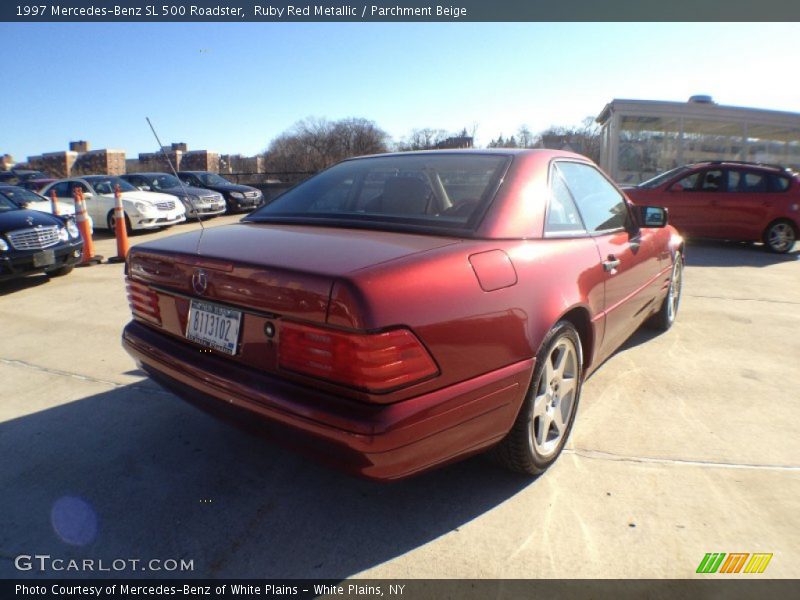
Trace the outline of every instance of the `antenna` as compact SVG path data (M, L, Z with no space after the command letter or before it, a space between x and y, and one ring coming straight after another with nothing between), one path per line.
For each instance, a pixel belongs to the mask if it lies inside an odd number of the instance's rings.
M204 232L204 226L198 210L192 199L190 194L186 190L184 182L180 179L174 166L163 146L148 116L146 118L149 126L159 146L160 150L164 156L173 174L179 182L184 195L189 201L194 211L202 231ZM199 253L199 239L198 242L198 248L197 253Z

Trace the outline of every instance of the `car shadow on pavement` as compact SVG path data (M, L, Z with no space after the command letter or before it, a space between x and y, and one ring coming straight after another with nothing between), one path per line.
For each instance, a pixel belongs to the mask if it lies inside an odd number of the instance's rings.
M686 262L687 266L718 267L738 267L742 266L759 267L766 267L782 263L800 260L800 246L796 245L794 249L786 254L777 254L766 251L763 246L744 243L706 240L687 240Z
M34 287L48 283L51 279L46 275L41 274L37 275L32 275L0 282L0 296L11 294L15 292Z
M321 466L205 415L168 393L142 383L126 386L0 423L0 478L4 492L0 497L0 577L185 577L344 578L388 561L451 532L535 483L530 478L506 472L480 456L407 480L385 485L364 481ZM193 561L193 571L183 572L115 571L19 571L14 564L18 555L45 555L65 559L102 559L107 567L117 559Z

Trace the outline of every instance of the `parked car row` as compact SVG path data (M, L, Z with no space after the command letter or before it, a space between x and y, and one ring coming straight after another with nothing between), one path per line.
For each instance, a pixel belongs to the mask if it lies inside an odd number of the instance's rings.
M223 213L251 209L260 205L264 202L263 194L256 188L231 183L216 174L201 172L180 172L180 179L168 173L132 173L124 176L94 175L47 181L37 192L48 199L54 191L59 203L72 204L75 187L82 189L88 214L98 228L114 229L115 188L119 187L128 231L163 228L191 219L216 216ZM199 183L206 180L212 182L213 187ZM246 201L240 201L238 195L246 196ZM44 181L38 179L30 182Z
M115 230L115 190L119 188L128 231L157 229L174 225L190 219L208 218L228 212L250 210L264 204L263 194L255 188L231 183L216 174L204 172L181 172L179 178L166 173L139 173L120 176L98 175L53 179L38 171L18 170L1 173L0 181L0 281L42 272L54 275L65 275L80 259L83 245L75 222L74 191L77 187L82 190L91 228ZM52 216L51 196L54 192L59 216Z

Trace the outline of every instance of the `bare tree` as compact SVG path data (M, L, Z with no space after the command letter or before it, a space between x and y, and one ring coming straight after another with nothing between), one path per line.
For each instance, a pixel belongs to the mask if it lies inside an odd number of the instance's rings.
M309 118L299 122L273 140L265 153L265 162L267 170L273 172L291 172L295 171L314 172L321 170L348 157L385 152L387 148L388 135L373 122L366 119L353 117L334 121L316 118Z

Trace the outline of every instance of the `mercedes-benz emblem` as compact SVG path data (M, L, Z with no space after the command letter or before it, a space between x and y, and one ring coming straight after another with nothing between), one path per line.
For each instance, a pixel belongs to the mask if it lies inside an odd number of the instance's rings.
M34 224L34 218L30 216L27 216L26 219L27 224L31 226Z
M192 285L193 289L197 295L203 295L206 291L208 283L207 273L201 269L195 271L192 276Z

